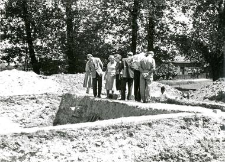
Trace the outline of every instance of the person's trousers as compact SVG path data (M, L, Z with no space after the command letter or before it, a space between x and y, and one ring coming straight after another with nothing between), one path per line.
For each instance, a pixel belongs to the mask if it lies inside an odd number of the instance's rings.
M133 78L122 78L121 89L121 100L125 100L126 96L126 86L128 82L128 89L127 100L131 100L131 96L133 84Z
M140 85L140 71L136 70L134 70L134 91L135 101L141 101Z
M121 90L121 81L120 74L116 74L116 88L117 90Z
M150 92L150 88L152 81L151 79L145 79L141 74L140 79L140 88L141 98L143 102L149 102L151 98Z
M100 76L97 72L96 74L96 78L93 78L92 82L93 90L94 97L98 96L97 95L97 93L99 98L101 96L102 86L102 76ZM97 91L98 89L98 93Z

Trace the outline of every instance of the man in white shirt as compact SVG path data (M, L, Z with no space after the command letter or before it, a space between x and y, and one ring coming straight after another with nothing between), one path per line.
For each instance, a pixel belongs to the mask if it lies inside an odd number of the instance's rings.
M145 56L140 62L140 86L141 98L144 103L150 102L151 97L150 92L150 86L153 80L153 74L155 70L155 61L153 57L154 56L154 52L152 51L148 51Z
M132 64L131 66L134 71L134 91L135 101L141 102L139 101L141 101L140 86L140 69L139 71L140 66L140 62L143 57L145 57L145 53L143 51L142 53L134 55L133 58Z

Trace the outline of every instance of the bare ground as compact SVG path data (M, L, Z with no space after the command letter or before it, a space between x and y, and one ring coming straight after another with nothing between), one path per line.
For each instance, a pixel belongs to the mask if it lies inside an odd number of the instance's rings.
M60 126L53 128L48 128L44 130L24 130L24 133L19 133L4 135L1 136L0 147L1 161L71 161L81 161L85 162L92 161L100 161L104 162L119 161L123 162L156 161L223 161L225 160L224 150L225 148L225 134L224 130L221 130L221 123L210 117L187 114L174 117L166 115L162 116L159 118L143 117L142 121L137 122L136 118L117 119L105 121L99 121L94 123L78 124L64 126Z
M216 116L195 115L191 114L174 118L170 116L155 118L148 116L108 120L91 123L52 127L53 121L58 110L62 94L67 92L85 95L85 90L82 86L83 74L73 75L56 75L48 77L35 75L30 73L24 73L13 70L13 71L0 72L1 83L0 108L0 137L0 162L23 161L85 161L102 161L106 162L115 161L127 162L152 161L216 161L222 162L225 161L225 125L224 116L221 117L222 112L217 112ZM196 95L200 94L204 97L204 93L216 96L218 92L225 90L213 88L219 83L213 83L207 87L203 87L200 91L196 91ZM179 96L181 93L168 86L167 89L170 89L173 94ZM196 101L208 101L209 99L202 97L197 98L192 98ZM161 85L155 84L155 91L158 94ZM223 104L223 102L214 100L213 102ZM46 86L36 86L40 83ZM10 76L12 79L5 79ZM29 90L33 88L33 92Z

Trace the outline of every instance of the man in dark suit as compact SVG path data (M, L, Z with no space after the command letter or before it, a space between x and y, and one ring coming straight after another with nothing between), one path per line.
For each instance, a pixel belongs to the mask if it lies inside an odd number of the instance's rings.
M94 97L98 97L101 98L102 84L102 78L103 70L102 72L103 66L102 62L99 58L95 57L94 58L91 54L87 54L90 56L89 59L89 68L91 72L92 77L92 81L93 91Z
M127 100L131 100L131 96L133 84L134 73L132 69L131 68L132 58L133 54L134 53L130 52L127 54L127 58L124 58L122 61L122 75L121 96L121 100L125 100L126 96L125 98L126 90L126 86L128 83L128 91Z

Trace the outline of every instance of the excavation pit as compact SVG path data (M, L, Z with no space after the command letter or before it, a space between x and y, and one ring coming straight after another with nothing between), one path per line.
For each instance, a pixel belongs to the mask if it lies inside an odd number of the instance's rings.
M219 161L223 162L225 159L224 153L225 147L225 133L224 128L225 122L224 117L220 116L220 113L215 113L211 110L200 107L156 103L146 104L134 102L128 102L95 98L86 96L79 96L72 94L67 94L62 96L61 102L56 114L53 126L14 129L7 133L0 134L0 155L1 153L0 161L48 161L79 161L83 162L90 161L94 161L111 162L116 161L120 162L145 161Z
M131 101L126 102L122 101L105 99L100 99L88 96L78 96L74 94L64 94L62 98L59 108L54 121L52 125L57 125L72 124L79 123L90 122L98 120L103 120L114 119L124 117L136 116L155 115L163 114L180 113L193 113L212 112L212 110L196 106L185 106L168 104L156 103L143 103Z

